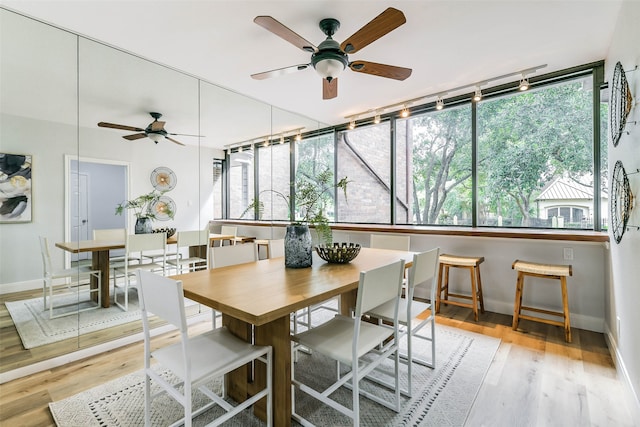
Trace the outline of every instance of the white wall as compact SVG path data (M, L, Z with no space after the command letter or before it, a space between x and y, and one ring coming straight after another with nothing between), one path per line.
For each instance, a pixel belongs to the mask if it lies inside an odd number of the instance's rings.
M607 335L617 358L618 370L634 395L636 408L640 417L640 327L640 310L638 306L640 299L640 231L629 228L618 245L611 237L611 268L606 296L606 321ZM640 1L625 1L622 6L606 62L606 80L611 83L615 64L619 61L627 71L632 70L640 65ZM617 160L621 160L627 172L634 172L640 168L640 85L640 69L626 73L635 104L627 120L637 124L628 124L626 128L629 134L623 134L616 148L609 141L609 173L611 173ZM629 175L630 186L637 199L628 224L640 226L640 205L637 200L640 195L640 174Z

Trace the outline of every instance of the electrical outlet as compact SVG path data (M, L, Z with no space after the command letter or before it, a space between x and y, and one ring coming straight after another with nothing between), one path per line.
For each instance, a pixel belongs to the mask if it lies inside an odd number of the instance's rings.
M563 256L564 260L572 260L574 259L573 250L572 248L563 248Z

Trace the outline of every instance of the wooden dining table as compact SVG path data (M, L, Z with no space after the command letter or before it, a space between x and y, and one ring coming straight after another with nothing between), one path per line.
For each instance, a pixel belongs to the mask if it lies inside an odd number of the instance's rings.
M336 296L341 296L341 311L347 315L355 304L360 272L404 259L407 267L411 265L413 252L380 249L362 248L359 255L348 264L331 264L322 260L314 253L313 265L308 268L293 269L284 267L284 258L272 258L249 263L208 270L203 270L170 277L182 281L185 297L210 307L223 314L223 324L234 334L244 340L259 345L271 345L273 349L273 424L277 426L289 426L291 422L291 367L290 314L309 306L320 303ZM226 390L229 396L240 403L263 387L266 381L264 364L256 363L254 378L250 366L245 366L226 376ZM266 419L266 398L254 405L254 413L262 419Z
M110 269L109 254L110 250L125 249L125 240L114 240L110 241L102 240L85 240L83 241L61 242L56 243L55 246L71 253L78 253L91 252L92 256L91 261L93 270L99 270L101 273L101 304L104 309L110 307ZM210 233L209 240L211 245L217 241L222 241L236 238L232 235ZM175 235L167 238L167 244L177 244L177 239ZM94 289L98 286L96 278L92 276L91 288ZM97 295L95 292L91 294L97 302Z

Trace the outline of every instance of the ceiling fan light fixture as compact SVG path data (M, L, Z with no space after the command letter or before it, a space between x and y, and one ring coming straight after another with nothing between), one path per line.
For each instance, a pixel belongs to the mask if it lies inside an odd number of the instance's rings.
M157 144L159 142L164 138L164 135L157 133L150 133L149 132L148 137Z
M335 40L328 38L319 45L319 50L312 55L311 62L317 73L324 79L326 79L330 82L340 74L348 65L348 58L346 54L340 50L340 46Z

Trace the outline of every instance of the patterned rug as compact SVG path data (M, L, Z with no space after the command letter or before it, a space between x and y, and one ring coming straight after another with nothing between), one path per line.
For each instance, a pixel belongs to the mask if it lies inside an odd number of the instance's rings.
M24 348L28 349L76 337L80 335L142 319L138 303L138 298L136 290L130 290L128 312L124 311L112 303L109 308L99 308L61 317L50 319L48 310L44 310L42 297L31 299L5 303L22 341ZM76 302L78 297L74 294L55 297L57 306ZM54 310L54 314L60 314L64 308ZM73 305L66 310L75 310L78 305ZM123 298L122 293L119 294L119 301Z
M437 325L436 340L437 353L436 358L437 366L434 370L418 365L414 366L414 398L403 398L401 413L396 413L365 398L361 398L361 426L462 426L499 345L501 340L444 326ZM133 426L142 425L144 420L144 373L139 371L49 405L57 426ZM296 393L296 409L316 425L329 426L351 425L350 420L334 410L301 393ZM310 355L300 353L296 368L296 375L321 386L335 371L335 365L328 359L317 353ZM182 417L181 406L165 395L154 400L152 412L152 425L168 425ZM260 426L265 425L248 410L223 425L234 426ZM194 420L194 426L204 425L220 412L215 407ZM414 340L416 353L429 355L428 345L422 340ZM350 391L340 389L333 395L341 402L350 402ZM194 392L194 406L204 402L204 396L199 392ZM406 369L401 366L402 382L406 381ZM221 381L217 379L211 384L219 390ZM379 394L384 389L371 384ZM386 368L392 369L393 364L386 364ZM163 373L168 378L172 378L171 374Z

